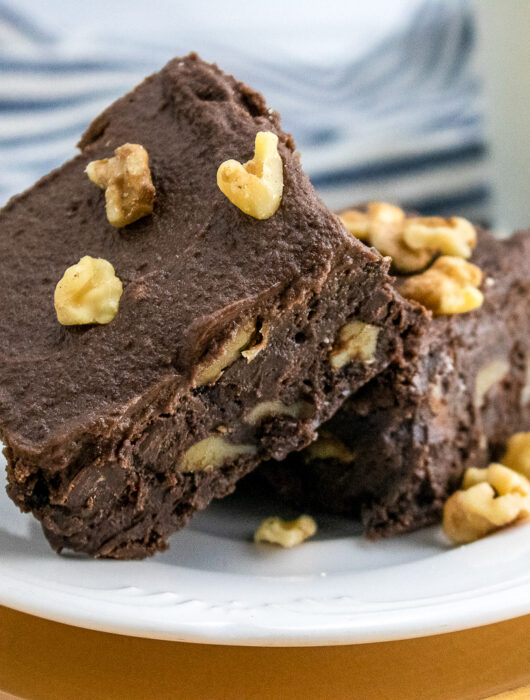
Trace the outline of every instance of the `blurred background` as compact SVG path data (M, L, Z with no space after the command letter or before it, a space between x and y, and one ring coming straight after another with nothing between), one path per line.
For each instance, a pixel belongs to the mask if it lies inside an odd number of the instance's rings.
M481 220L492 219L492 168L486 147L483 86L477 48L477 22L474 6L465 0L374 0L364 3L341 0L271 0L264 2L152 0L146 3L129 0L0 0L0 203L32 184L37 178L75 154L75 144L87 125L104 107L172 57L194 50L264 93L270 105L282 113L284 127L293 134L305 168L329 207L339 208L367 198L397 201L426 213L459 214ZM499 18L479 20L486 34ZM497 4L527 4L528 0L497 0ZM496 0L480 0L480 5L491 7Z

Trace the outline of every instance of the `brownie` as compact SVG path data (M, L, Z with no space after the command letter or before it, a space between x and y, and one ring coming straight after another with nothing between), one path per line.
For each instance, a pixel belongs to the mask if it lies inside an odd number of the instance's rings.
M266 464L261 472L283 498L311 511L323 511L361 518L366 536L373 538L411 531L440 520L445 499L458 486L464 470L469 467L485 467L491 458L496 458L510 435L530 427L530 232L521 232L501 242L485 231L480 231L472 260L484 273L484 303L479 309L467 313L434 317L425 330L413 359L405 366L392 365L357 392L321 430L318 441L301 453L289 457L285 462Z
M194 512L232 491L237 481L264 459L281 459L313 441L316 427L331 417L345 398L403 355L403 339L417 334L426 317L420 306L401 299L388 275L388 260L353 239L317 197L299 162L291 136L282 131L277 113L268 109L262 96L194 55L175 59L97 117L80 140L80 154L7 204L0 214L0 434L6 449L9 495L20 508L38 517L52 547L123 559L141 558L167 548L169 535L186 523ZM283 165L284 190L279 210L265 221L252 218L233 205L216 186L216 170L226 159L251 159L257 131L275 132ZM104 194L84 173L89 162L107 157L125 143L139 144L147 151L155 194L153 213L123 228L112 227L106 217ZM59 323L53 306L54 290L66 268L87 255L110 261L124 287L116 317L107 325L64 326ZM330 354L343 326L354 320L377 330L376 348L369 358L354 359L340 368L331 367ZM204 377L210 367L229 353L235 354L221 376ZM242 329L253 329L245 354L232 348Z

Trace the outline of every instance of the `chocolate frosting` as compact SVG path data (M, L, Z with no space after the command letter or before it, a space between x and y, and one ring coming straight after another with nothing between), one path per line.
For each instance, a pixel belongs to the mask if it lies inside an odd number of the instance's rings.
M2 435L30 450L53 452L53 446L80 430L105 431L108 420L123 418L143 396L145 401L171 402L189 386L198 360L231 326L276 304L276 313L323 285L337 250L346 245L346 234L316 197L307 177L303 173L291 138L280 131L278 114L267 108L262 96L193 55L175 60L106 110L89 128L80 141L81 154L37 183L30 191L12 199L0 214L0 420ZM279 149L284 165L284 193L279 211L265 222L253 219L228 202L215 183L218 164L231 157L244 162L253 155L255 133L267 129L280 135ZM90 182L84 170L91 160L112 156L114 149L127 141L147 148L156 196L153 214L123 229L112 228L106 218L103 192ZM53 306L54 288L66 269L86 254L110 260L125 287L118 314L108 326L63 327L58 323ZM354 256L358 244L348 241Z

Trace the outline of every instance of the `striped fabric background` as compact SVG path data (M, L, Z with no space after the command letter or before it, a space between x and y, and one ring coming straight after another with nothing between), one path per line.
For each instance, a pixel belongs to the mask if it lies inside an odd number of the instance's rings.
M270 0L267 4L234 0L196 0L192 7L181 1L71 0L0 0L0 204L75 153L75 144L86 126L103 108L173 56L194 50L264 93L270 105L282 112L284 128L292 132L311 179L331 208L366 199L387 199L411 205L427 213L457 213L478 218L488 216L488 191L482 129L480 83L474 63L473 16L465 0L377 0L366 3L329 0L325 2Z

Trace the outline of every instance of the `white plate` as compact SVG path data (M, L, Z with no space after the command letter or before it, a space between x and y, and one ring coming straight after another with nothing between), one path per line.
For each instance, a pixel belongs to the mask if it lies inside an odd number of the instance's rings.
M293 515L289 510L274 503L253 502L248 496L237 495L216 503L196 517L189 528L171 537L171 551L142 562L94 561L74 555L56 556L49 548L38 525L31 516L20 514L1 489L0 501L0 603L33 614L66 623L103 631L172 640L228 644L263 645L318 645L391 640L446 632L498 621L530 612L530 525L521 525L466 547L449 548L438 528L427 529L415 534L371 544L353 533L352 524L338 519L320 519L319 537L295 550L282 550L250 542L253 531L262 518L272 514Z

